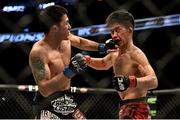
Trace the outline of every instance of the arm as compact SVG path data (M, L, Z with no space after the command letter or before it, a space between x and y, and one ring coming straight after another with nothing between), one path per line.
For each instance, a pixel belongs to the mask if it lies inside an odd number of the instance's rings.
M30 63L30 67L31 67L34 78L39 88L39 92L44 96L48 96L53 93L57 91L62 91L69 88L66 87L70 87L68 85L70 81L68 78L63 75L63 72L59 74L58 74L52 78L51 77L51 73L49 69L49 67L41 53L37 51L32 51L29 58Z
M142 87L148 90L157 88L158 84L157 78L153 69L149 63L146 64L141 66L139 66L139 70L140 68L144 73L144 77L138 77L137 80L137 87Z
M98 49L99 43L86 39L72 34L70 34L68 38L70 39L72 46L76 47L80 49L91 51L98 51Z
M71 42L72 46L76 47L80 49L91 51L99 51L100 54L103 54L107 52L107 50L111 49L111 52L112 51L115 51L113 50L112 49L115 49L116 47L116 41L111 39L108 40L104 43L98 43L91 40L89 40L85 38L80 37L72 34L70 34L69 37L68 37Z
M89 66L97 70L108 70L111 66L112 68L113 63L112 65L113 61L112 63L112 54L114 53L110 53L108 54L103 58L91 58L89 62L87 63L88 65Z
M137 51L132 55L132 59L137 62L138 66L138 69L141 73L142 77L138 77L134 75L132 76L126 76L122 75L113 77L113 84L118 91L124 91L129 87L137 87L148 90L157 88L158 84L157 78L153 69L149 63L146 57L142 51Z

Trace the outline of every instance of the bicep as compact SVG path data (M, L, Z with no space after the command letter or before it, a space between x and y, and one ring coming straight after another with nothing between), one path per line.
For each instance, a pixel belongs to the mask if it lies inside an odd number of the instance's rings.
M47 79L51 78L50 77L50 73L49 69L48 64L43 61L44 60L38 57L35 58L32 58L30 62L31 63L31 67L33 74L34 77L37 83L42 80Z
M141 53L140 51L139 55L136 56L138 56L136 60L137 60L138 63L139 61L139 67L140 71L144 73L144 75L147 75L145 76L150 75L155 75L155 73L147 58L144 53Z
M150 64L146 64L148 65L138 67L140 68L140 72L141 70L145 76L150 75L155 75L155 73L151 65Z

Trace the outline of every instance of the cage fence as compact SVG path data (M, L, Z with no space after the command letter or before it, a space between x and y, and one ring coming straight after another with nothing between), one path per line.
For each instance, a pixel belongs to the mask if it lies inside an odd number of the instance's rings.
M85 114L88 119L118 119L119 107L119 98L118 94L110 93L101 93L103 94L95 93L83 93L85 94L77 93L72 93L80 108ZM9 89L5 89L0 91L0 119L32 119L33 117L33 99L35 92L20 91L16 90ZM166 118L170 119L179 118L180 100L179 102L180 96L180 94L174 93L165 93L161 94L153 95L155 94L149 94L147 98L147 101L151 109L152 118L159 119L166 119Z

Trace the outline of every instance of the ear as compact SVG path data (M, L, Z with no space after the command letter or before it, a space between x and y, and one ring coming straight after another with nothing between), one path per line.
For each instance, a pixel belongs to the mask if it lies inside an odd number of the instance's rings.
M129 27L129 32L132 33L133 33L133 28L131 27Z
M52 28L52 30L56 32L58 29L57 25L53 25Z

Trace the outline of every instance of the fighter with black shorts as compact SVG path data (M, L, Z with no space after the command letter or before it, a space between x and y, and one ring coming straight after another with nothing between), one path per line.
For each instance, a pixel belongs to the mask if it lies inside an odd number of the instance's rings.
M42 119L40 120L49 119L82 119L86 119L85 115L79 108L79 107L72 94L69 93L69 91L63 91L62 93L58 92L51 95L46 98L42 96L39 92L37 93L35 98L34 99L34 104L33 108L34 116L36 116L36 119Z
M39 90L38 96L42 96L36 100L36 104L40 104L41 100L40 98L47 99L52 95L56 93L60 93L60 96L54 98L47 102L49 107L47 109L53 113L60 115L61 114L66 116L70 114L75 115L73 116L79 115L79 110L78 112L77 106L75 102L68 94L63 94L63 92L70 89L71 82L71 78L77 73L84 71L87 65L82 55L78 54L71 58L71 45L77 48L85 50L97 51L102 52L106 52L108 44L94 42L85 38L74 35L70 32L71 26L69 23L69 19L67 14L68 12L64 7L57 5L53 5L45 8L44 10L40 11L39 20L40 26L45 35L43 39L36 42L33 46L29 55L29 64L33 74L35 80L38 86ZM60 109L65 109L69 110L69 113L60 113L63 111ZM45 115L50 113L46 111L42 113ZM45 109L47 108L45 107L41 105L43 107L41 111ZM72 104L67 101L74 101ZM59 100L64 102L66 103L59 102ZM73 107L67 107L71 105Z

